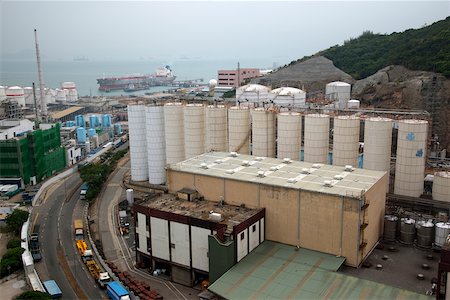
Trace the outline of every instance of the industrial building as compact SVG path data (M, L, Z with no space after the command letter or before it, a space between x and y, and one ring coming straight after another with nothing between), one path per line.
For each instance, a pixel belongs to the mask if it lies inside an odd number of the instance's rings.
M0 140L7 140L7 139L22 135L26 132L31 132L34 128L34 123L27 119L17 120L7 119L3 119L5 120L0 120Z
M206 200L194 190L188 189L181 189L172 194L153 195L150 199L134 203L133 208L136 224L136 259L139 266L150 268L154 271L165 269L164 275L168 276L175 282L190 286L196 285L207 279L217 279L231 267L238 262L265 240L265 217L263 208L256 208L252 209L244 206L235 206Z
M260 76L260 70L255 68L240 68L236 70L218 70L218 82L219 86L227 86L238 87L243 83L250 79L255 78Z
M386 172L358 169L348 166L335 166L313 163L254 156L223 152L209 152L169 166L167 170L167 185L170 193L175 193L180 190L186 188L195 190L207 200L215 202L223 201L231 205L243 206L254 209L265 208L266 216L266 239L290 245L345 257L348 266L358 267L376 244L382 233L385 204L385 194L388 177Z

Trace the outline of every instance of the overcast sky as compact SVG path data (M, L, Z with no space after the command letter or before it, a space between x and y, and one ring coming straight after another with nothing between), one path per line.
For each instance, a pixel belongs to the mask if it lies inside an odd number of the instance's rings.
M210 2L164 2L142 1L138 2L120 1L111 2L101 1L32 2L4 1L0 0L1 58L15 54L34 55L34 45L33 28L38 30L40 49L46 59L71 59L75 56L85 56L95 60L209 58L270 58L277 61L287 62L343 42L352 37L358 37L365 29L378 33L390 33L423 26L445 18L450 14L450 1L412 1L391 2L357 1L307 2L301 1L279 2L238 1Z

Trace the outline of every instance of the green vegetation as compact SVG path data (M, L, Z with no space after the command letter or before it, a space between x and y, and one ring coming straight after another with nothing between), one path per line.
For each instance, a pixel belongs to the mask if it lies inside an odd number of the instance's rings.
M229 91L228 91L223 94L223 98L234 98L236 95L236 89L234 89Z
M89 188L86 194L86 200L90 202L94 200L100 192L102 188L103 184L107 179L109 175L115 168L118 160L126 154L127 150L122 150L115 152L109 151L103 155L98 163L94 163L88 164L79 169L81 179L89 185Z
M316 54L321 55L333 61L334 65L350 75L356 79L364 78L377 72L378 70L390 65L401 65L410 69L415 70L431 71L441 73L450 78L450 17L445 18L447 19L436 22L431 25L418 29L410 29L400 33L384 34L375 34L369 31L365 31L359 37L345 41L342 46L337 45ZM310 56L290 63L290 65L307 60Z
M17 238L13 238L9 240L6 246L7 249L17 248L21 246L21 240Z
M0 278L2 278L11 274L15 271L23 268L23 266L21 256L24 251L24 249L20 247L15 247L17 248L8 249L4 256L1 258L0 263Z
M14 232L15 234L19 234L22 226L27 220L29 215L29 212L23 210L17 209L16 208L13 212L6 217L6 223L10 231Z
M47 299L50 300L51 298L51 297L48 293L36 291L28 291L21 294L14 298L16 300L40 299L47 300Z

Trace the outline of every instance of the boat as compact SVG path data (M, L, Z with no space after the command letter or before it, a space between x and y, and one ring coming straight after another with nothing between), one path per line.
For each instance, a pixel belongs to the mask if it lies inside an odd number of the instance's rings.
M99 90L107 92L114 90L121 90L128 91L143 90L148 89L153 86L162 86L167 85L171 83L175 80L176 76L174 76L170 67L171 66L165 66L165 67L157 69L155 73L151 74L139 74L129 75L118 77L105 77L97 79L97 84L99 84Z

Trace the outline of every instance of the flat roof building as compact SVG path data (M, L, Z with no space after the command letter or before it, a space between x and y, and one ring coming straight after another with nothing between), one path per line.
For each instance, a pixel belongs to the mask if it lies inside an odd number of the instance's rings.
M258 77L260 76L260 70L256 68L241 68L237 70L218 70L218 86L228 86L237 87L246 82L246 80Z

